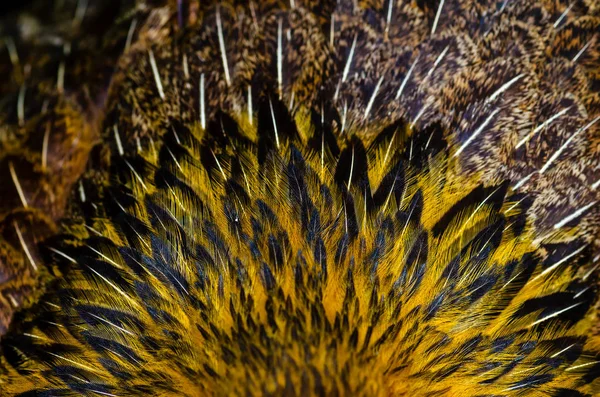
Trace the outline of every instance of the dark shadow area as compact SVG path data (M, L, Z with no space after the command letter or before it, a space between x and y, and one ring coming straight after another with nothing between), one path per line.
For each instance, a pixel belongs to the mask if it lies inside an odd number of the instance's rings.
M26 0L16 1L11 0L7 1L0 1L0 19L12 13L20 10L25 9L33 3L33 0Z

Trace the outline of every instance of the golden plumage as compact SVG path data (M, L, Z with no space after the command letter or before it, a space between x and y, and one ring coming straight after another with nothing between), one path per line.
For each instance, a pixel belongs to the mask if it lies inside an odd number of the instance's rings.
M574 157L593 169L597 138L596 37L576 59L563 60L553 50L567 48L559 38L575 25L595 26L598 10L583 1L574 12L578 17L562 22L566 8L540 2L530 4L447 2L300 2L141 2L101 33L79 24L72 33L83 50L69 66L81 76L97 78L89 87L59 79L60 98L82 107L81 114L52 105L66 138L51 146L57 152L75 150L73 171L63 184L71 192L68 205L37 202L33 207L67 213L57 234L54 223L62 216L48 215L42 244L33 244L36 228L15 217L5 245L42 269L41 286L26 309L19 311L1 342L0 386L6 395L201 395L593 396L600 392L600 345L596 331L597 273L597 208L580 205L582 192L594 192L587 171L563 166ZM27 152L23 141L47 114L20 111L8 130L17 132L10 150ZM562 79L549 89L539 80L544 56L551 57ZM564 187L579 194L568 207L547 201ZM563 116L577 127L568 135L553 124ZM31 192L15 178L15 198L27 201ZM95 53L116 70L109 73L91 61ZM566 99L547 92L572 88ZM94 6L90 19L103 14L104 7ZM90 36L103 44L93 51ZM514 42L504 36L505 30L517 35ZM42 167L42 182L53 177ZM100 143L91 148L98 130Z

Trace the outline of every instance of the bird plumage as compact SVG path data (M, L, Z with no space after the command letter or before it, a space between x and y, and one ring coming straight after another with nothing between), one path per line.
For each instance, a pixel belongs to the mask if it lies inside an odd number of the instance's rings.
M583 212L556 229L557 212L546 204L552 180L561 186L580 170L551 168L558 160L529 142L518 152L518 139L535 140L540 135L578 148L565 157L592 150L596 129L592 82L552 117L578 121L573 139L523 120L530 113L543 124L545 102L536 98L539 71L509 70L515 58L531 67L544 53L540 36L550 29L550 12L542 5L481 4L469 11L467 2L411 3L341 2L337 5L228 2L166 2L161 6L144 2L115 29L126 50L117 63L102 113L102 145L94 152L61 230L39 246L39 256L48 267L46 291L29 309L19 312L1 343L0 384L8 395L271 395L566 396L595 395L600 389L600 347L595 333L597 290L593 228L596 217ZM518 177L536 167L534 188L520 189ZM507 43L501 31L521 32L530 36ZM576 69L580 79L594 80L593 71ZM540 28L525 29L523 20L535 19ZM498 51L506 56L504 62L493 59ZM451 23L441 10L459 18ZM520 83L530 88L520 97ZM517 158L517 171L507 169Z
M600 367L594 344L586 338L592 321L587 315L596 298L594 279L574 278L578 267L590 259L582 250L560 259L571 246L554 247L559 252L542 261L533 247L530 227L525 223L526 200L511 196L505 183L484 187L460 176L440 130L432 127L429 135L410 133L405 123L398 123L367 145L358 138L332 138L333 122L316 114L293 118L278 99L268 96L261 105L253 126L220 112L203 131L199 124L190 130L177 122L168 127L160 145L130 156L114 153L113 182L107 187L99 212L88 215L86 237L63 237L45 248L63 276L13 334L2 340L5 358L35 389L47 394L169 395L324 394L405 395L414 394L487 395L532 392L542 387L555 395L563 390L590 391ZM24 381L15 374L19 391Z

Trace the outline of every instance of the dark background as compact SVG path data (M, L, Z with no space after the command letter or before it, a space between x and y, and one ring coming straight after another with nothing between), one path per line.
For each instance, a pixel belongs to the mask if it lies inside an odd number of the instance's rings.
M33 0L0 0L0 17L4 17L12 12L17 11L25 8L31 4ZM46 0L51 1L53 0Z

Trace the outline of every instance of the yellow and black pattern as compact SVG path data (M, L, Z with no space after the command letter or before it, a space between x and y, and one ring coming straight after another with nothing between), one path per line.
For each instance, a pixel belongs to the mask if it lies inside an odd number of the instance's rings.
M507 182L485 187L457 175L441 130L435 127L414 136L404 122L379 133L377 140L367 145L359 138L336 138L332 116L308 111L294 119L275 95L264 95L252 124L221 112L203 130L198 122L189 129L176 121L166 126L160 146L143 147L138 155L113 154L113 181L102 194L102 205L87 209L86 237L57 237L43 248L62 276L29 314L21 314L14 331L1 342L9 375L3 379L9 393L30 391L31 395L394 395L592 395L600 369L597 345L588 338L596 292L594 277L575 277L577 269L591 260L584 244L547 247L553 253L541 261L532 244L531 230L526 223L527 198L510 193Z
M15 23L0 23L5 40L0 82L0 181L4 184L0 208L0 394L30 396L236 395L589 396L600 394L600 346L598 318L600 120L599 79L600 10L594 1L356 0L323 1L61 0L39 3Z

